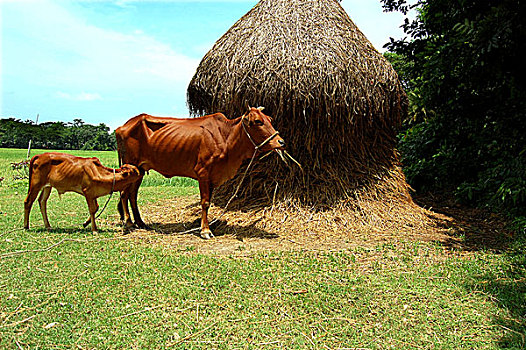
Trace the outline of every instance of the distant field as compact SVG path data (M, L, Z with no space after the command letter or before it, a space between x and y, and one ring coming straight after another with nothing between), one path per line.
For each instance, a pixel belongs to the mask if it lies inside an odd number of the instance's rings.
M168 179L154 171L150 171L150 173L145 176L142 186L146 187L151 186L164 186L187 187L198 187L196 180L185 178L172 178ZM9 183L11 179L9 177L1 174L7 174L11 168L10 163L24 161L27 154L27 150L21 149L12 149L0 148L0 159L3 161L0 165L0 177L4 176L6 181ZM116 151L90 151L69 150L65 151L57 151L71 154L83 157L98 157L105 166L116 168L118 167L118 157ZM43 152L47 152L50 150L42 150L36 149L31 151L30 157Z
M6 178L0 184L0 349L262 349L521 349L525 347L526 318L526 256L523 243L513 246L506 252L477 251L471 252L450 250L434 242L386 242L371 248L358 248L339 251L318 251L263 252L247 255L212 256L198 253L194 245L176 246L164 244L163 234L146 232L140 237L122 234L115 208L116 197L98 221L101 232L96 237L80 226L87 216L87 207L82 197L76 194L64 194L60 200L54 191L48 209L53 230L44 231L37 202L31 216L32 229L22 230L23 201L27 191L27 180L15 180L9 162L24 160L25 151L0 149L0 177ZM140 191L140 204L144 209L150 202L160 206L171 197L198 193L192 182L168 182L159 175L159 183L152 182ZM107 166L116 166L116 152L75 152L78 156L98 156ZM216 245L229 237L217 237Z

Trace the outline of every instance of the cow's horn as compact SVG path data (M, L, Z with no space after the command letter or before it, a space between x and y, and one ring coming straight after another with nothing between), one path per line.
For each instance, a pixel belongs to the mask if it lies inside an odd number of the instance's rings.
M259 110L262 111L266 108L262 106L261 106L256 108Z

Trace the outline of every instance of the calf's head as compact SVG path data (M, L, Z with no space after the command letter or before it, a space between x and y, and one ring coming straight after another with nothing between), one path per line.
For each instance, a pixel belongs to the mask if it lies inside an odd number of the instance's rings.
M248 111L243 115L242 120L243 126L249 138L255 146L262 151L283 150L285 146L285 142L283 139L274 128L271 123L271 118L263 113L263 107L253 108L255 107L249 107Z
M135 166L130 164L124 164L116 171L115 176L115 190L119 191L122 190L132 183L136 182L144 175L144 171L141 170Z

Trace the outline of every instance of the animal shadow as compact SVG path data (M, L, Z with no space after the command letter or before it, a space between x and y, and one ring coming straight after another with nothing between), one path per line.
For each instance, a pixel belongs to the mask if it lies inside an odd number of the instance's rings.
M229 235L234 236L236 239L241 240L248 238L271 239L275 239L279 237L277 234L266 231L255 226L261 220L258 220L246 226L236 225L230 225L224 220L219 220L209 225L214 235L218 237ZM182 235L191 234L200 238L200 218L191 221L172 223L151 223L151 227L154 232L167 235Z

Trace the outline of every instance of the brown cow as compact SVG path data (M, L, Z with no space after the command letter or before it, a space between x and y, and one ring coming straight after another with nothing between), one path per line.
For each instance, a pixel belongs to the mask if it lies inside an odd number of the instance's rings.
M142 175L136 166L127 164L118 169L105 168L97 158L84 158L62 153L51 152L36 155L31 159L29 167L29 185L28 194L24 204L24 228L29 229L29 216L32 205L40 191L39 203L45 227L50 228L47 212L47 202L52 188L56 188L59 195L68 192L75 192L85 196L89 209L90 217L83 226L87 226L91 222L92 230L95 234L98 230L95 221L95 214L98 208L97 198L109 194L114 191L122 191L128 186L142 177Z
M263 108L250 108L243 116L233 120L227 119L223 114L219 113L193 119L185 119L158 117L142 114L131 119L122 126L116 129L116 135L120 160L123 163L133 164L145 171L152 169L167 177L180 176L192 178L198 180L201 198L202 213L201 222L201 236L206 239L213 237L209 227L207 215L213 190L235 175L243 161L252 157L256 150L264 152L283 148L285 143L271 124L271 119L262 112ZM132 226L128 205L129 199L137 226L146 227L140 216L137 205L138 188L142 182L142 178L123 192L119 206L122 220L126 220L126 227Z

